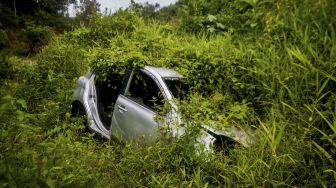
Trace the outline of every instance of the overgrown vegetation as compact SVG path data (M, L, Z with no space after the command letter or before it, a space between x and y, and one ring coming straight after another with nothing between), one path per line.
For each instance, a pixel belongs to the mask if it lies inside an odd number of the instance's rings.
M332 187L336 182L335 160L336 152L336 72L336 19L336 4L333 0L231 1L180 0L175 5L147 14L138 5L126 10L121 10L111 16L94 15L87 27L82 27L52 39L33 60L17 57L6 58L1 74L2 79L0 117L1 125L0 184L5 187L25 186L30 187L91 186L104 187L137 186L188 187L223 186L232 187L259 186ZM181 109L187 118L196 123L217 124L223 126L232 124L254 128L257 139L255 144L247 148L237 146L228 153L195 155L193 144L187 136L181 139L161 142L148 146L110 144L85 131L80 119L69 117L75 80L90 68L104 78L111 72L123 74L124 67L131 65L152 65L172 68L187 76L192 83L193 91L187 101L181 101ZM6 33L0 30L0 45L7 46ZM170 19L161 17L167 14L171 14Z

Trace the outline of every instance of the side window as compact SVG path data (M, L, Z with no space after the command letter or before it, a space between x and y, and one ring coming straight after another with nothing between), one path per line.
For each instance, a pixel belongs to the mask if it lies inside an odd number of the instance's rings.
M163 106L164 102L164 98L158 86L154 80L152 78L141 71L136 71L133 76L129 89L126 94L127 97L141 105L145 106L155 111L159 108Z

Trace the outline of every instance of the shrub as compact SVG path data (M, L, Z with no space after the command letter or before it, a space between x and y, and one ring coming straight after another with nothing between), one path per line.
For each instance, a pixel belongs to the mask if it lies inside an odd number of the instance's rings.
M10 46L10 42L6 32L5 30L0 29L0 50L2 49Z
M50 27L44 26L28 26L24 33L25 39L27 42L31 53L35 53L39 51L42 47L46 45L51 41L53 34L53 32Z
M12 65L9 61L8 58L9 60L8 56L7 56L1 54L0 59L0 79L2 79L11 78L13 75L13 69Z

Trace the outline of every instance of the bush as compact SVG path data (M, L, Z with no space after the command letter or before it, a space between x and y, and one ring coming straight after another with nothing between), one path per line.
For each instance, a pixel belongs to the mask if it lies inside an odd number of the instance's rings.
M4 79L21 80L23 76L24 77L25 77L29 71L29 61L31 64L31 61L20 58L16 56L9 56L1 54L0 55L0 79Z
M53 34L53 32L50 27L42 26L28 26L24 33L25 39L28 44L29 48L29 50L31 53L35 53L41 50L42 47L46 45L51 41Z
M0 79L5 79L14 77L13 76L13 67L11 63L9 61L9 57L1 54L0 59Z
M5 30L0 29L0 50L2 49L10 46L10 42L6 32Z
M41 52L36 58L36 64L33 65L33 70L26 75L26 83L20 92L20 95L25 97L29 104L30 110L39 111L40 107L44 105L41 101L48 102L50 100L54 102L59 101L64 108L68 109L70 103L74 85L79 76L83 75L88 69L89 53L83 50L75 44L71 44L60 39L54 41Z

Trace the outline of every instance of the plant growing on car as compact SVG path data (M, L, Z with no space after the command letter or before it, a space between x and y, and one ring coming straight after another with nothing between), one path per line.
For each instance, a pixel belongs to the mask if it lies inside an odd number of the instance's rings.
M26 101L29 113L35 113L38 118L26 119L22 122L17 122L18 118L16 113L6 113L1 124L1 135L0 175L8 185L18 185L27 184L39 186L107 186L160 186L164 187L189 186L217 186L221 187L250 186L289 186L332 187L335 183L335 133L334 129L335 113L335 18L335 2L330 0L315 1L309 0L285 1L250 1L253 5L240 1L186 1L194 5L182 7L190 13L167 24L157 22L144 24L141 18L130 13L118 21L118 17L104 17L93 29L83 28L70 32L54 41L39 54L37 63L24 70L25 74L17 74L17 80L5 80L1 88L0 96L9 93L17 99L22 98ZM250 126L260 127L257 131L258 139L253 147L245 148L235 147L227 155L218 154L214 156L194 155L188 139L168 142L159 142L149 147L115 145L109 146L86 134L78 133L76 129L82 123L68 118L74 79L86 72L89 63L102 59L100 66L118 73L118 66L122 67L130 64L151 65L173 68L189 78L194 86L191 96L187 101L182 101L180 107L191 121L191 127L197 129L201 123L211 124L210 119L215 119L223 125L235 123ZM206 19L209 14L216 16L218 22L223 23L231 32L224 31L210 36L198 30L192 34L183 27L199 28L195 21ZM113 25L105 22L117 23L114 31ZM97 68L98 71L104 73L104 68ZM10 88L7 83L13 83Z

